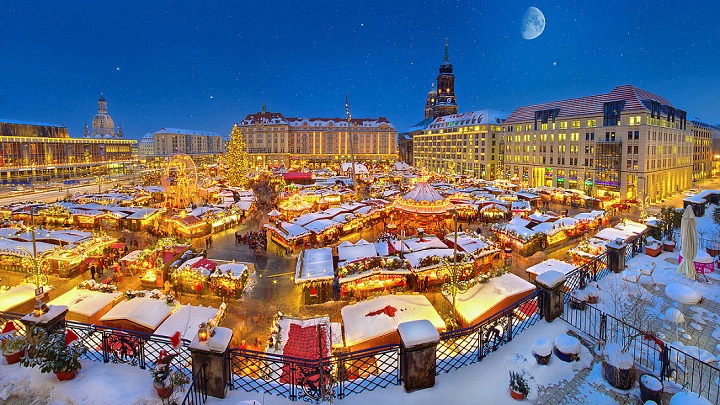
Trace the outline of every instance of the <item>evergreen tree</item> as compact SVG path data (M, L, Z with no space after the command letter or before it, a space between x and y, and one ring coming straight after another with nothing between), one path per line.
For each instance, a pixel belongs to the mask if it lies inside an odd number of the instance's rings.
M245 142L239 128L235 124L230 135L230 140L228 144L228 151L225 161L228 166L226 173L226 180L228 185L234 186L247 187L249 182L247 175L249 171L250 165Z

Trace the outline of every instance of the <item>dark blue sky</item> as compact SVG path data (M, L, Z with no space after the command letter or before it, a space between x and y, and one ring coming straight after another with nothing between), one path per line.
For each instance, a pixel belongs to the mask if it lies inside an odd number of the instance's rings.
M260 109L262 102L287 116L344 116L344 93L349 93L353 117L386 116L402 131L422 118L425 96L437 74L447 36L456 77L456 91L460 111L489 108L511 111L520 105L606 92L617 85L630 83L661 95L693 116L714 123L720 122L720 2L715 0L682 2L656 1L493 1L389 0L351 1L299 0L279 1L29 1L7 1L0 15L0 117L66 124L72 136L82 136L83 123L92 121L100 91L104 93L116 124L122 123L127 137L136 138L167 126L229 133L233 123ZM522 40L519 23L525 8L534 5L542 10L548 22L544 33L534 40Z

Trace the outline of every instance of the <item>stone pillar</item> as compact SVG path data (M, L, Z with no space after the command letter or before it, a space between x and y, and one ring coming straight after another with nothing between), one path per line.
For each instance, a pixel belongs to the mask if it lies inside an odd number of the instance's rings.
M61 326L65 322L65 317L68 311L68 307L63 305L51 305L47 307L47 312L39 317L35 317L32 312L20 319L26 329L26 338L31 344L35 342L35 335L32 330L37 327L44 329L48 333L50 333Z
M535 279L534 283L542 290L540 310L542 316L547 322L551 322L562 315L564 304L564 284L566 279L564 274L555 270L551 270L540 274Z
M229 383L230 370L229 357L229 345L233 335L232 330L224 327L214 327L215 332L214 336L209 336L207 341L200 342L197 335L189 345L192 361L192 371L194 376L203 364L207 364L205 371L207 382L207 394L219 398L225 398L227 394Z
M618 238L613 242L606 244L607 254L607 265L609 270L614 273L619 273L624 270L625 266L625 259L626 243L622 239Z
M414 321L404 322L398 325L398 332L400 336L402 351L400 369L400 373L404 388L408 392L421 389L430 388L435 385L436 367L436 347L439 341L439 334L432 323L427 320L416 320Z

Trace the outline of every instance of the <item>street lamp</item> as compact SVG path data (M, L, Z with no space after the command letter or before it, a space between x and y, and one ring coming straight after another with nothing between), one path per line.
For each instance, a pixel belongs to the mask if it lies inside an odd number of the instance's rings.
M105 176L99 175L101 176L95 176L95 179L98 185L98 194L102 193L101 192L101 185L103 184Z

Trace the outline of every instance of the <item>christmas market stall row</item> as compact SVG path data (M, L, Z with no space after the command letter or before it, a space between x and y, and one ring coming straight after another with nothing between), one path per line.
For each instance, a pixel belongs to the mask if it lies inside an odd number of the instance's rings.
M171 265L181 259L183 255L187 256L191 247L190 243L182 242L173 237L169 237L160 239L154 243L141 250L136 250L129 253L120 260L121 269L123 273L131 275L141 274L141 287L149 289L160 288L164 288L165 281L169 280L168 271Z
M579 214L574 217L565 217L549 211L545 213L536 212L525 218L516 215L509 222L502 224L494 224L491 228L502 245L517 252L523 256L530 256L537 252L559 245L570 239L578 237L608 223L608 219L604 211L595 211Z
M42 271L47 274L56 274L61 277L70 277L85 271L88 265L102 256L118 240L99 231L94 233L75 230L57 230L37 229L33 231L15 228L1 228L0 233L0 269L15 272L28 273L34 265L42 266Z
M351 299L360 300L379 294L411 290L421 291L430 286L438 285L446 281L449 273L449 268L453 265L454 249L434 235L403 240L393 239L371 243L361 240L354 244L344 240L333 252L333 248L307 249L301 252L296 266L295 284L302 287L304 302L308 304L325 302L334 299ZM491 266L499 256L500 251L491 241L473 233L463 233L457 237L457 266L462 270L462 279L490 278L495 273Z

